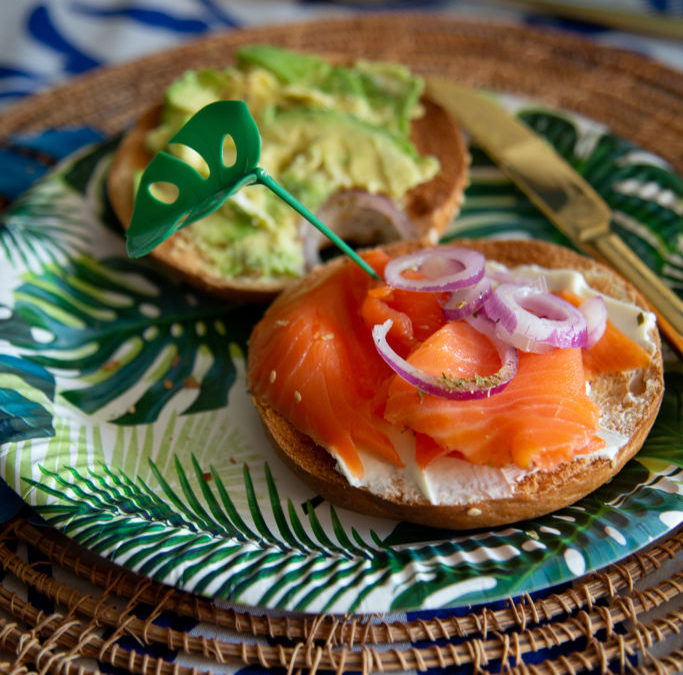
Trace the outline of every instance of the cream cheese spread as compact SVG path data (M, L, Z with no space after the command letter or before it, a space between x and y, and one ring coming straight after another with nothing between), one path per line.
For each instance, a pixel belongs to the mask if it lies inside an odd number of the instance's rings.
M635 305L621 301L596 291L589 286L582 274L574 270L566 269L545 269L536 265L525 265L509 270L499 263L487 262L487 270L507 271L513 279L534 279L545 277L549 291L554 292L566 290L586 299L595 296L602 297L606 305L609 319L622 333L641 346L651 355L656 352L656 345L650 336L656 324L656 318L654 314L643 310Z
M509 498L514 495L517 483L536 469L526 470L513 465L500 468L474 464L454 457L444 456L434 460L423 470L418 467L415 458L414 435L391 428L386 431L403 462L403 467L392 466L361 447L357 447L364 469L363 477L354 476L339 455L331 451L337 462L337 469L352 486L365 488L374 494L385 497L399 496L406 502L427 500L433 505L464 505L484 500ZM617 300L596 291L589 286L581 273L567 269L545 269L535 265L522 266L509 270L498 262L487 262L487 270L508 273L514 279L526 280L544 277L550 291L568 290L583 298L599 295L604 299L610 321L621 331L651 354L656 352L656 344L651 337L656 320L655 316L635 305ZM596 434L605 441L605 447L588 455L580 455L581 459L614 459L619 451L628 441L628 437L602 426Z

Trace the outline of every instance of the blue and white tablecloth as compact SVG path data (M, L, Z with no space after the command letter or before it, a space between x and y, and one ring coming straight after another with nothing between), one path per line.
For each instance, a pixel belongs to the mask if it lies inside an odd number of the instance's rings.
M95 67L123 62L194 39L212 32L279 22L309 20L367 11L417 10L449 16L475 16L493 21L508 21L533 25L545 25L582 33L598 43L636 50L671 66L683 69L683 44L671 40L615 30L575 20L561 19L515 8L517 3L502 3L448 0L345 2L327 2L320 0L175 0L171 3L163 0L6 0L0 7L0 106L7 106L26 96L85 72ZM668 18L673 22L683 22L683 2L679 0L605 0L601 3L575 0L575 5L612 10L631 16L640 14Z

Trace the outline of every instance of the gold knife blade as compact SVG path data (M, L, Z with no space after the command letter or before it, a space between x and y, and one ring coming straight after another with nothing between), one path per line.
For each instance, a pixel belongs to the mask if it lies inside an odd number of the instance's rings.
M679 354L683 355L683 302L634 253L619 236L610 230L611 211L609 207L588 183L544 140L523 123L505 111L498 103L467 87L445 77L427 77L427 92L430 98L454 115L473 139L550 220L581 249L611 266L634 285L648 301L657 315L660 330Z

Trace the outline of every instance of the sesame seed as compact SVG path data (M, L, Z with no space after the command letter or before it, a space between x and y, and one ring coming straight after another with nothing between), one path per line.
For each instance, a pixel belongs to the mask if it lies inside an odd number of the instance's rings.
M294 393L294 398L296 402L296 403L300 403L302 399L300 392L295 390Z
M467 515L473 517L478 516L482 514L482 512L479 508L473 507L467 511Z
M271 384L275 382L277 375L276 370L274 369L270 371L269 380Z

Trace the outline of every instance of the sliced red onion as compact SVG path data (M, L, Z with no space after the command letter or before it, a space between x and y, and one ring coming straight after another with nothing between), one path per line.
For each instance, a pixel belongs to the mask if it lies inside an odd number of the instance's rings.
M319 252L321 246L323 235L311 224L301 218L299 229L299 235L302 243L302 247L304 264L304 270L311 270L322 262Z
M480 252L458 247L441 247L425 249L393 259L385 267L385 281L392 287L413 291L434 292L454 290L474 285L484 277L485 258ZM407 279L402 274L408 270L415 270L428 277L424 279Z
M584 301L578 308L585 318L587 323L587 336L585 348L589 348L599 341L603 334L606 328L607 316L608 314L606 305L603 298L599 296L594 296Z
M535 292L531 289L513 284L501 284L491 295L484 304L487 315L497 323L497 335L523 351L540 353L556 348L584 347L587 339L587 323L583 314L571 304L552 294Z
M413 223L404 211L385 195L373 194L360 190L353 189L336 192L316 211L317 217L343 239L360 246L374 245L398 240L415 238L416 233ZM308 270L320 262L319 250L328 245L330 241L306 220L302 219L300 227L300 233L303 245L305 265Z
M486 276L474 285L451 292L449 297L442 305L444 315L447 320L458 320L468 317L481 308L486 299L490 296L492 289L490 280Z
M440 378L420 370L401 357L389 346L386 337L393 323L390 318L383 323L373 326L372 335L379 353L388 365L401 377L422 392L452 400L469 400L485 398L501 391L515 375L517 371L518 357L515 349L499 340L493 341L499 353L502 366L496 373L488 376L476 376L469 378L460 378L448 377L446 373Z
M487 265L485 271L486 276L498 284L509 283L515 283L512 275L507 268L501 269L499 266Z
M512 284L525 286L537 292L549 292L546 276L542 274L525 276L518 272L514 274L506 268L502 269L496 266L491 265L487 265L486 270L486 276L498 284Z
M496 334L496 323L486 315L485 306L479 311L475 312L463 319L476 330L484 335L500 350L497 344L500 340Z

